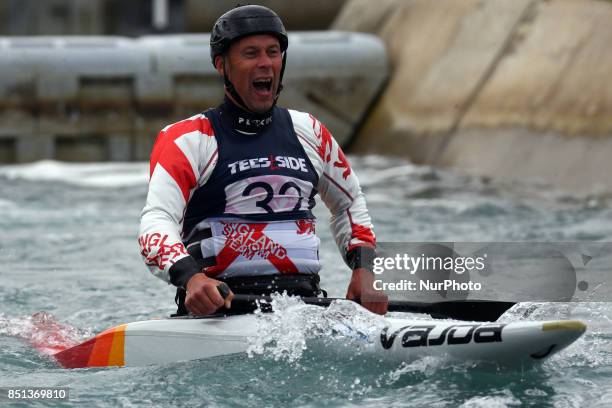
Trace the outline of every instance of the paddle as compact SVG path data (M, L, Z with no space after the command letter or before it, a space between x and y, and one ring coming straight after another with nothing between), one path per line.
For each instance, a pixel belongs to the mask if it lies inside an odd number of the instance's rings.
M516 303L499 301L477 300L460 300L456 301L446 301L431 303L403 301L389 301L388 308L389 311L401 312L420 313L428 314L435 318L447 318L459 320L474 321L496 321L504 312L512 307ZM236 294L231 303L241 307L253 306L258 302L272 302L271 296L263 296ZM333 302L337 300L347 300L340 298L328 298L302 297L301 299L304 303L321 306L328 306Z

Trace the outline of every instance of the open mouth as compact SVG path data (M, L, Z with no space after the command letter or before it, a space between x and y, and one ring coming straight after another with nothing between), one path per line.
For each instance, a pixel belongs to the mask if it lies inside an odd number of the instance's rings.
M271 91L272 83L272 79L261 79L253 81L253 87L259 91Z

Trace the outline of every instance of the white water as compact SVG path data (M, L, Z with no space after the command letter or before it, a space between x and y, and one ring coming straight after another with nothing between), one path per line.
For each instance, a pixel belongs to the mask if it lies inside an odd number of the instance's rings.
M332 331L334 336L367 335L369 327L376 323L342 308L312 312L309 307L299 307L279 316L267 316L260 337L253 339L250 358L246 355L141 368L62 370L29 344L55 330L65 335L56 341L72 342L120 323L167 315L173 311L173 289L147 273L139 258L137 240L139 216L145 197L148 164L73 164L45 162L26 165L0 167L0 280L0 385L70 386L73 406L314 406L436 406L440 407L537 406L583 406L608 407L612 401L612 306L603 302L519 305L502 317L506 320L574 318L587 322L589 331L577 343L538 368L522 371L500 370L481 363L450 364L440 359L422 358L408 364L391 365L358 355L338 354L330 348L304 348L308 341ZM379 241L538 241L612 240L612 207L605 197L582 198L538 186L490 182L374 156L352 159L363 185ZM349 277L326 226L329 217L323 204L316 207L323 265L322 284L334 298L344 296ZM337 330L342 323L352 331ZM604 296L611 289L603 284Z

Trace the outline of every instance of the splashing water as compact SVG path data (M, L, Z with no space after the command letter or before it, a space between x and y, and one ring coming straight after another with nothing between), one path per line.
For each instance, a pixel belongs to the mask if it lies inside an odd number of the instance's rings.
M363 351L374 345L374 339L386 325L384 318L369 312L350 301L335 301L327 308L305 304L298 298L285 295L273 295L271 306L275 313L262 313L260 309L256 311L258 318L258 335L248 339L249 345L247 352L250 358L257 354L269 356L276 361L283 360L293 363L298 361L308 347L308 342L312 340L320 340L330 347L339 345Z
M40 337L39 346L49 345L52 336L63 329L37 331L32 312L49 309L61 321L97 332L117 324L174 313L173 290L148 274L139 257L136 239L139 215L145 202L148 164L56 165L0 167L1 253L2 258L0 300L0 386L71 386L70 399L64 406L142 406L303 407L324 406L481 407L518 405L529 407L566 406L612 407L612 307L611 303L519 304L502 317L502 321L568 318L582 320L589 326L586 334L573 345L538 367L522 371L498 369L484 364L461 364L425 355L407 364L360 356L352 346L342 356L330 347L320 347L317 331L334 330L334 343L344 344L349 336L369 335L354 319L377 319L366 312L347 319L317 307L298 304L286 310L283 324L300 326L275 325L271 315L261 315L261 341L252 343L252 359L243 354L158 366L111 369L59 370L15 339ZM385 156L351 157L351 165L360 178L379 240L388 242L471 241L612 241L612 200L606 196L584 198L531 185L484 180L418 166ZM329 227L329 213L323 204L312 209L318 219L317 232L321 237L322 285L333 296L343 296L351 274L339 254ZM598 279L582 276L601 298L611 299L609 286L596 286ZM89 333L78 331L63 344L71 344ZM276 362L273 357L295 356L297 363ZM290 318L301 313L313 320ZM292 337L283 327L298 331ZM339 330L348 321L347 334Z
M31 316L12 318L8 318L0 314L0 335L5 335L19 338L28 342L41 353L47 355L52 355L67 348L77 345L86 338L92 336L92 333L79 330L74 327L58 322L56 318L51 314L44 312L38 312Z
M500 395L490 396L479 396L473 397L469 399L459 406L461 408L505 408L513 406L520 406L522 405L521 401L514 396L513 393L507 390L503 390Z

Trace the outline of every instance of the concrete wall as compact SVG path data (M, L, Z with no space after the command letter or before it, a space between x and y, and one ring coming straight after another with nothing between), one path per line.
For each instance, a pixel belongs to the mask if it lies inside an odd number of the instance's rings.
M192 32L197 33L209 32L215 20L222 14L238 4L259 4L272 8L283 18L286 28L291 31L306 30L326 30L346 0L312 0L306 1L262 0L255 2L249 2L233 0L162 0L158 3L154 0L0 0L0 35L112 35L139 36L147 34ZM161 6L156 9L158 13L154 11L156 3Z
M378 33L387 44L392 66L392 74L388 86L360 132L354 147L354 151L404 155L416 162L460 168L468 172L504 178L538 180L581 192L612 191L612 179L605 175L611 171L612 139L612 2L597 0L436 0L380 0L375 3L364 0L350 0L335 20L334 28Z
M154 140L160 130L166 125L192 116L220 103L223 98L223 86L220 78L210 61L209 34L144 36L136 39L110 36L32 37L0 37L0 136L0 162L24 162L45 159L81 161L118 160L147 160ZM283 81L285 88L279 98L279 105L311 113L325 123L341 144L350 139L374 96L387 78L387 60L384 45L376 36L355 33L306 31L289 33L288 61Z

